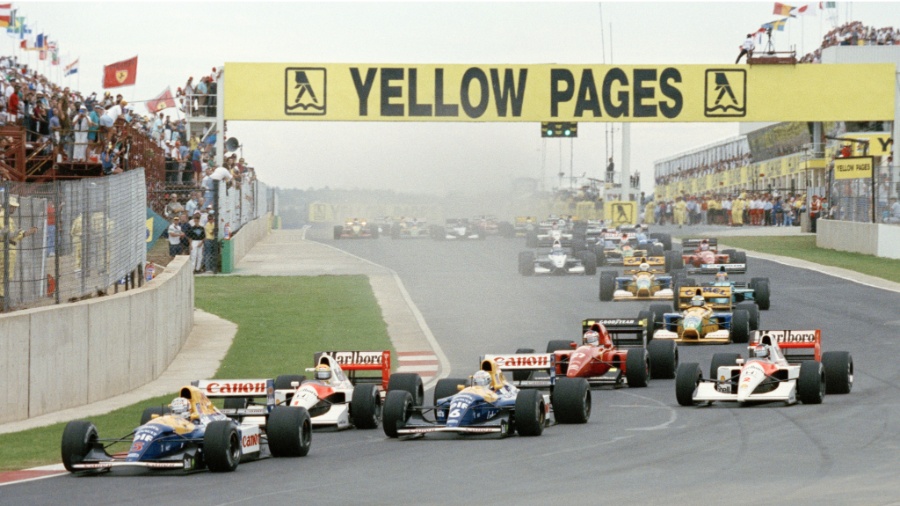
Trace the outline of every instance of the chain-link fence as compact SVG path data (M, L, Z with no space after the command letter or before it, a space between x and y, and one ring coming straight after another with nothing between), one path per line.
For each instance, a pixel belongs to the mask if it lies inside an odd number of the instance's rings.
M900 204L897 199L900 195L900 166L893 166L883 165L875 168L874 194L873 190L873 180L869 178L845 179L834 179L833 175L829 175L830 189L826 204L822 210L822 217L839 220L858 222L900 224Z
M0 187L0 224L4 228L0 242L0 265L2 309L7 310L71 301L106 292L124 279L127 287L133 286L146 261L146 183L143 169L136 169L114 176L48 183L3 183Z

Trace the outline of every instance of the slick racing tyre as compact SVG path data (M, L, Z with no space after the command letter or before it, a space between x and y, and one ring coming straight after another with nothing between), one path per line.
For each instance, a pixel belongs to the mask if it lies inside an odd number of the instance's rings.
M467 378L445 378L438 381L434 388L433 394L434 396L434 400L433 404L436 405L440 399L452 396L460 392L458 387L461 385L465 387L468 383Z
M308 411L302 407L276 406L269 416L266 429L270 453L275 457L302 457L308 454L311 444L312 425Z
M203 449L204 459L210 471L215 472L230 472L236 470L241 458L241 442L236 428L232 420L218 420L207 424L203 440Z
M522 436L539 436L542 434L546 419L546 409L543 396L540 391L529 389L519 391L516 397L514 419L515 417L515 429Z
M749 339L750 329L750 314L745 310L737 309L733 311L732 316L730 334L733 343L747 343Z
M698 363L683 363L678 366L676 373L676 398L678 403L683 406L691 406L696 404L693 398L698 387L702 379L702 374Z
M534 371L522 370L513 370L512 375L513 381L519 382L520 381L526 381L530 379L533 375ZM526 348L518 348L515 353L518 354L529 354L534 353L534 349Z
M606 270L601 272L599 284L599 300L604 301L611 301L613 298L616 286L617 271L612 271Z
M380 420L382 411L381 400L377 385L371 384L358 384L353 388L350 410L350 417L353 424L357 429L376 429Z
M647 346L651 369L651 378L656 379L670 379L674 378L678 364L678 351L677 344L671 340L651 340Z
M424 403L424 388L422 378L416 373L395 373L390 375L388 386L388 391L397 390L404 390L412 396L414 404L418 406Z
M590 386L587 380L583 378L574 378L562 377L557 380L551 395L551 403L557 423L576 424L585 423L589 420L592 406Z
M751 278L749 286L754 291L753 298L761 310L770 310L770 297L769 278Z
M826 390L826 394L848 394L852 389L853 382L854 368L852 357L849 352L841 351L832 351L822 353L821 360L825 370Z
M735 309L740 309L745 310L749 313L750 330L752 331L759 330L760 326L760 307L753 301L743 301L734 306Z
M391 438L398 438L398 429L406 425L413 411L413 399L411 394L404 390L388 391L385 401L382 424L385 435Z
M154 416L152 415L162 416L170 413L170 410L168 406L151 406L143 410L140 420L140 425L143 425L150 421Z
M80 464L88 454L98 438L97 428L90 422L82 420L68 422L63 433L61 443L61 453L62 461L66 470L70 472L77 472L73 467L74 464Z
M592 276L596 274L597 267L596 256L592 252L588 251L582 251L578 253L578 257L582 262L584 269L584 274L587 276Z
M811 360L801 362L800 373L797 382L797 399L804 404L819 404L823 402L826 391L826 385L825 370L822 363Z
M632 348L627 351L625 373L626 379L630 388L646 388L650 377L650 362L649 355L644 348Z
M737 364L737 360L741 358L740 353L715 353L713 356L711 361L709 377L712 379L718 379L718 370L720 366L734 366Z

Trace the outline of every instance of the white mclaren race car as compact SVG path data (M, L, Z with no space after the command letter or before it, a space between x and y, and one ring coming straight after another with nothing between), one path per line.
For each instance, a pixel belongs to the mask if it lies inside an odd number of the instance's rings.
M799 401L805 404L820 404L826 394L847 394L852 389L853 377L853 360L848 352L821 352L821 330L767 330L753 332L749 346L749 356L746 361L738 354L718 353L713 356L709 380L704 379L698 363L687 363L679 365L676 374L676 396L678 403L685 406L722 401L729 401L743 404L778 401L793 404Z
M538 274L550 274L559 275L572 274L593 276L596 272L596 258L592 252L582 251L574 255L569 248L563 248L559 241L555 241L550 250L537 255L532 251L519 252L518 267L520 274L527 276Z
M424 396L423 383L418 374L402 373L391 374L390 351L330 351L316 353L315 358L316 367L305 370L315 374L311 380L302 375L283 375L276 378L274 386L275 404L306 408L311 418L313 428L340 430L355 427L359 429L377 429L382 416L383 400L388 390L407 390L418 400ZM378 371L378 375L363 375L364 371Z

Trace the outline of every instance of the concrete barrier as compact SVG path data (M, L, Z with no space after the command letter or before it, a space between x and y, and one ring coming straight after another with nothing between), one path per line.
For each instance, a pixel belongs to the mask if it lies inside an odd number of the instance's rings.
M818 247L872 255L885 258L900 259L900 226L894 225L828 220L819 219L817 223L816 243Z
M272 213L267 213L266 215L249 222L242 226L240 230L232 236L231 240L232 244L233 265L237 265L254 245L269 234L272 228Z
M127 392L160 376L178 353L193 327L194 284L188 256L178 256L151 282L134 290L79 302L19 311L0 316L0 394L4 407L0 412L0 423L16 421L101 400Z

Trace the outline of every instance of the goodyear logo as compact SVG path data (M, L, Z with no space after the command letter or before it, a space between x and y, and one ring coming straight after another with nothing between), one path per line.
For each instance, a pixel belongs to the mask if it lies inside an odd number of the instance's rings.
M746 70L740 69L707 69L705 79L705 95L704 116L712 118L737 117L746 117L747 77Z
M285 115L323 116L327 113L326 81L327 73L325 68L317 67L287 67L285 71Z

